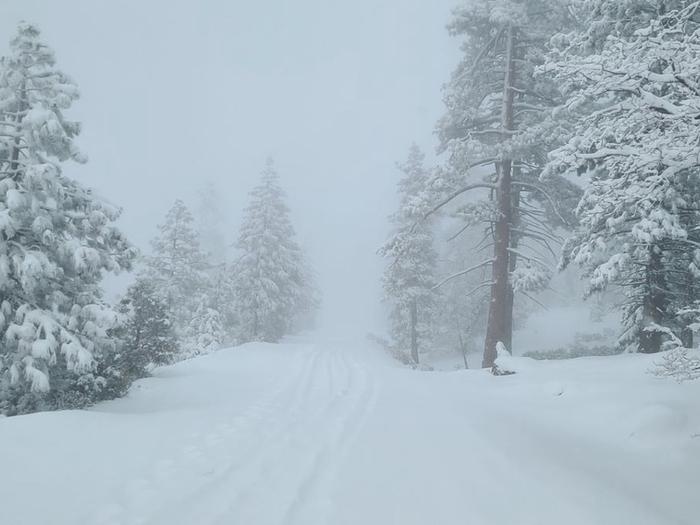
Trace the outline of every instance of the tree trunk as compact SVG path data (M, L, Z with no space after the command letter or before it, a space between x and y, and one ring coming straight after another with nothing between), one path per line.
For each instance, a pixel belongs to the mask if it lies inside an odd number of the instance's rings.
M647 282L647 292L643 299L643 311L644 325L639 336L639 348L641 353L656 353L660 351L663 341L663 334L656 330L649 331L644 329L650 324L663 325L666 310L667 300L665 292L665 281L662 264L663 264L661 250L656 246L651 246L646 278Z
M694 337L693 330L685 326L682 331L680 337L684 347L687 348L693 348L694 341Z
M466 342L463 337L461 333L459 335L459 342L460 348L463 358L465 369L469 369L468 360L467 356L468 350Z
M417 323L417 302L415 298L411 301L410 312L410 320L411 342L411 357L415 364L419 364L418 342Z
M508 314L509 296L512 292L509 280L509 267L512 207L512 159L501 159L496 166L498 178L496 195L497 205L500 215L494 227L494 261L492 265L492 276L491 295L482 366L486 368L493 367L497 354L497 343L505 343L511 339L509 328L513 326ZM505 76L503 92L502 125L505 140L513 126L514 84L515 69L514 58L514 28L510 25L507 31Z
M514 305L514 293L512 285L509 277L507 295L505 310L506 324L503 342L509 352L513 352L512 344ZM520 192L515 188L512 197L511 220L511 227L518 227L519 219ZM517 256L513 253L509 253L509 276L516 269L517 263ZM510 240L510 246L514 249L518 249L519 240L517 236L511 233ZM513 166L512 171L514 180L518 178L519 168Z

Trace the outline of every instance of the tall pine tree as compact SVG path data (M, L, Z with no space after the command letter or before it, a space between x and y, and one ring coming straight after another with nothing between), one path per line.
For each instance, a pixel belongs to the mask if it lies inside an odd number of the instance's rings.
M489 311L482 366L491 367L495 361L497 343L502 342L510 351L512 343L514 292L528 293L540 290L548 281L557 238L551 227L566 224L560 200L575 200L579 193L573 184L554 176L544 185L539 179L546 155L559 138L556 127L548 117L550 108L557 104L559 97L555 83L535 77L535 68L541 64L549 35L566 22L567 13L560 3L541 0L467 0L456 11L449 29L453 35L464 37L464 58L454 73L445 93L447 113L438 126L442 149L450 153L449 166L434 185L438 198L435 210L470 192L473 198L460 211L466 227L482 227L485 231L484 245L492 250L490 256L470 270L475 271L488 267L492 276L482 284L490 289Z
M407 161L399 166L403 176L398 185L400 198L399 209L390 217L396 231L380 250L380 254L387 258L389 263L384 275L384 288L387 300L391 305L392 336L395 344L399 349L410 349L411 360L418 365L420 358L420 348L425 347L433 334L436 291L435 270L437 255L433 246L432 222L421 220L426 212L423 199L431 175L424 165L425 156L415 144L410 150Z
M239 338L242 342L253 341L275 342L295 329L299 319L314 306L313 289L309 271L300 248L295 239L295 232L289 217L289 210L285 202L285 195L279 184L279 178L270 159L262 173L260 183L252 190L237 244L241 256L234 267L239 329Z
M176 333L182 338L188 331L195 312L202 302L202 297L207 295L209 282L206 257L200 248L198 235L194 225L194 219L183 201L177 199L167 214L164 223L159 226L159 234L152 242L153 253L146 261L145 277L165 300L168 308L172 314Z
M110 331L117 324L117 315L103 302L100 282L105 271L117 271L131 267L134 251L113 223L120 211L98 200L92 192L63 174L63 163L70 160L83 163L87 161L73 141L80 131L79 123L68 120L64 114L79 96L74 83L56 67L54 53L40 38L38 28L23 22L11 43L10 54L0 62L0 402L7 411L39 409L42 395L51 389L71 389L79 383L87 388L99 388L100 378L95 376L96 364L116 346Z

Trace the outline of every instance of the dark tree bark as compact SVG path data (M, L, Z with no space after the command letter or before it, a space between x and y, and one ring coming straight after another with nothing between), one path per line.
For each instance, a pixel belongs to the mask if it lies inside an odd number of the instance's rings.
M509 279L512 207L512 160L505 158L497 162L496 169L498 177L496 195L499 217L494 226L494 261L492 265L492 275L491 296L482 365L485 369L493 367L497 354L497 343L505 343L511 340L512 320L512 301L509 297L512 292ZM503 92L502 119L502 127L504 140L513 128L514 115L515 73L514 48L514 28L510 25L507 30L505 73ZM508 314L510 304L511 315Z
M647 288L642 305L645 326L651 323L660 325L664 324L664 317L667 307L666 285L661 250L656 246L650 246L649 251L650 257L646 272L646 284ZM663 334L657 330L645 330L643 325L639 339L641 353L656 353L660 351L663 341Z
M512 354L514 302L514 292L510 278L510 274L516 269L517 263L517 255L509 251L509 271L508 288L505 309L506 323L503 343ZM517 228L519 221L520 191L514 188L512 197L511 218L511 227ZM511 232L510 239L510 247L517 250L519 243L519 238ZM513 167L513 177L517 179L519 168Z

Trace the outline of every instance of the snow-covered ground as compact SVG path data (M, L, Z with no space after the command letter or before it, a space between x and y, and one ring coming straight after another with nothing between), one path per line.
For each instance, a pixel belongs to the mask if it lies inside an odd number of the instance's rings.
M10 525L178 525L265 525L270 524L395 525L535 525L676 525L697 523L697 498L700 485L700 382L679 385L646 373L655 358L635 355L550 362L528 362L518 375L495 378L484 371L420 372L400 367L368 344L299 341L281 345L250 344L157 370L155 377L138 382L127 398L102 404L87 411L56 412L0 419L0 523Z

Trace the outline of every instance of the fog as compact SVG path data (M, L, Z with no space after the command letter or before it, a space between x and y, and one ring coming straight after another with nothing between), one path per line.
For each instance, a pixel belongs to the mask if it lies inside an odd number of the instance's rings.
M213 181L221 190L228 210L227 239L233 242L248 195L268 155L274 157L289 198L296 229L316 271L324 302L318 323L322 329L362 331L379 328L383 321L379 282L382 263L375 253L389 231L386 218L395 205L396 162L404 157L413 140L432 153L435 146L431 132L441 112L441 87L455 63L458 49L445 30L452 2L412 0L333 2L314 0L249 2L233 1L174 1L4 0L0 12L3 54L19 20L37 23L44 38L55 50L59 67L72 76L81 90L81 98L68 115L84 124L79 144L90 159L86 165L66 165L66 173L87 183L124 210L120 224L133 243L144 250L174 199L182 198L194 208L196 191L206 181ZM117 293L125 278L109 282L110 292Z
M700 0L0 0L0 525L438 524L655 525L699 523L700 447Z

